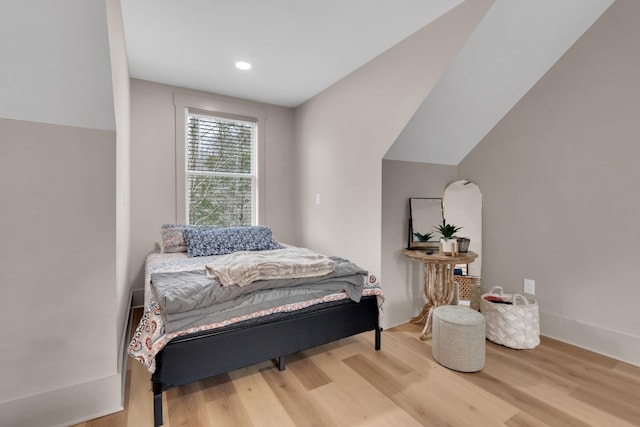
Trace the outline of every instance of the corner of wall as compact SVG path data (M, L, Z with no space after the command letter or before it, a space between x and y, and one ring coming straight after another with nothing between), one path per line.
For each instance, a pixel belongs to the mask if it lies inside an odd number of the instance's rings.
M75 385L24 397L9 401L0 403L0 426L22 426L37 427L66 426L120 411L124 408L121 391L122 383L122 373L117 374Z

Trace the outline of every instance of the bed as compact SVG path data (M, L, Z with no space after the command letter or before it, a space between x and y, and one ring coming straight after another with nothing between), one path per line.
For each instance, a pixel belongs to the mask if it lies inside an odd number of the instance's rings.
M289 277L281 280L261 279L244 286L222 286L219 278L209 273L208 268L228 256L190 256L186 252L166 253L148 254L145 264L145 295L144 312L128 349L129 355L144 365L151 374L154 405L154 426L162 425L162 393L172 388L268 360L274 360L279 370L285 370L287 355L363 332L375 331L375 351L380 349L381 329L379 320L384 297L376 277L341 258L330 258L336 267L328 275L299 278ZM182 300L177 304L173 299L176 293L181 294L194 287L208 290L205 296L185 308ZM216 293L230 293L232 299L210 308L209 300L218 300L219 296L211 296L211 287L216 287ZM263 300L256 296L272 294L271 283L277 282L284 294ZM356 270L361 285L350 275L346 284L339 278ZM269 250L259 253L265 256L270 252L283 253L290 249L297 250L302 248L287 247L282 250ZM253 251L242 251L236 255L246 254L253 255ZM254 272L254 268L246 267L245 271ZM176 303L181 309L174 313Z

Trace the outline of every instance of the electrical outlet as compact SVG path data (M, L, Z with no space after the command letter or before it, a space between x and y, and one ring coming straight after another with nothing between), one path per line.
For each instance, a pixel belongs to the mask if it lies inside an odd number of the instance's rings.
M530 279L525 278L524 281L524 293L532 295L536 294L535 293L535 281Z

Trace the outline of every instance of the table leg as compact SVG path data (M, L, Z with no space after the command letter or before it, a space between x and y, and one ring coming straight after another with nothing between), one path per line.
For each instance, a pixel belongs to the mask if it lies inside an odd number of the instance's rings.
M433 283L435 271L432 271L432 266L426 264L424 265L423 284L423 290L424 294L428 301L423 307L421 311L417 316L413 317L410 321L412 323L419 323L427 317L430 309L433 303L433 298L431 288L433 287Z
M430 304L428 303L426 304L425 304L421 312L410 320L411 323L419 323L427 317L430 308Z
M444 272L443 271L444 289L445 291L443 295L442 304L451 304L454 296L454 271L455 265L447 265Z
M433 311L438 303L437 293L436 288L437 288L438 270L434 264L425 264L424 273L424 291L428 301L427 305L425 306L426 310L423 318L426 318L425 325L419 339L424 340L430 331Z
M431 331L432 327L432 322L433 312L438 306L450 303L453 297L452 289L453 287L453 265L439 265L429 264L425 266L425 289L427 297L429 301L426 317L425 325L420 336L420 340L425 340Z
M420 336L420 340L426 340L428 335L431 331L432 321L433 312L435 308L436 307L430 306L429 309L426 322L424 327Z

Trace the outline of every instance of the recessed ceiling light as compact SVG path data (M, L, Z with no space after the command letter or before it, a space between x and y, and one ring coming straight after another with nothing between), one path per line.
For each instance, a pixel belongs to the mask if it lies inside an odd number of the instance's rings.
M239 61L235 63L236 68L240 69L241 70L247 70L251 69L252 65L248 62L244 61Z

